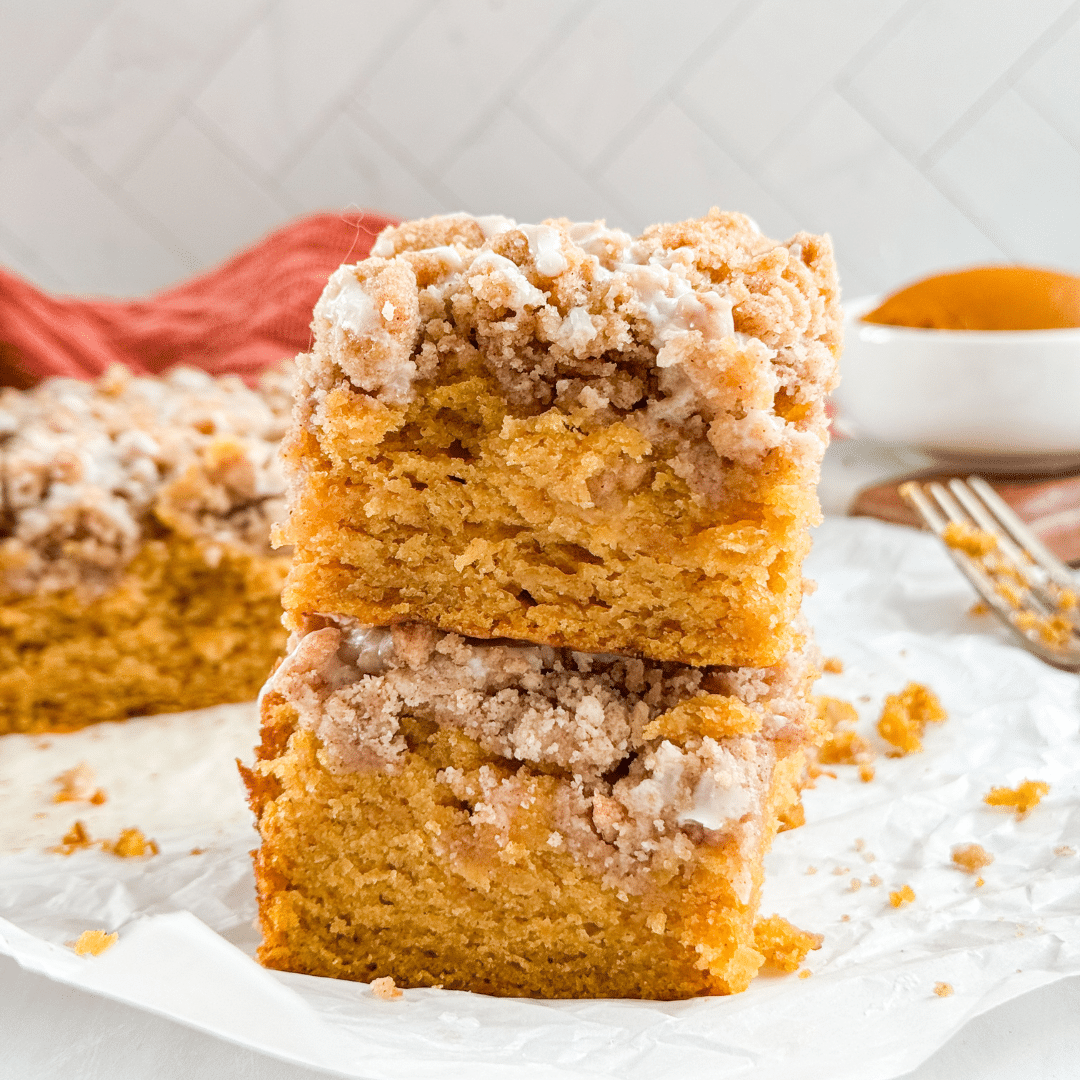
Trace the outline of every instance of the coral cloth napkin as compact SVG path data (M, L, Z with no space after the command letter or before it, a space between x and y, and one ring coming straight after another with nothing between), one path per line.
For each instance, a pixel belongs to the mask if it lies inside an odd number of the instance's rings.
M280 229L206 273L142 300L122 300L55 296L0 268L0 385L28 387L50 376L89 378L102 374L112 363L120 363L139 374L156 373L178 364L200 367L213 374L235 373L250 379L263 367L307 348L312 310L330 274L341 264L366 257L379 231L394 220L372 213L352 212L311 214Z

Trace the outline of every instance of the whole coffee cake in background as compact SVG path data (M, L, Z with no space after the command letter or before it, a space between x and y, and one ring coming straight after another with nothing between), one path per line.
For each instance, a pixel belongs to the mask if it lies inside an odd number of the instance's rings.
M62 730L92 722L252 699L284 646L279 597L289 559L269 549L269 525L282 510L284 483L275 454L291 408L291 364L266 372L255 391L235 377L214 378L194 369L175 369L163 378L136 378L118 366L94 383L54 378L29 391L4 389L0 397L0 732Z
M313 352L298 358L297 408L282 450L290 480L288 518L277 537L295 548L283 599L290 651L261 694L263 742L245 777L263 841L256 859L264 964L300 972L511 995L675 998L742 991L769 955L802 956L816 942L779 919L757 920L764 856L777 829L798 823L806 747L821 737L809 696L819 659L799 613L809 527L820 518L814 485L827 439L824 400L836 377L840 319L830 242L803 233L784 245L767 239L745 217L714 211L702 220L652 227L636 240L601 223L518 225L504 218L441 217L385 229L365 261L336 271L315 310Z
M441 217L385 229L366 261L336 271L315 310L313 352L299 357L298 419L283 448L293 476L292 510L281 538L297 549L285 610L350 614L370 626L416 618L465 635L510 637L594 651L633 652L691 664L770 665L791 648L809 527L820 519L815 486L827 436L824 398L836 381L841 315L829 241L802 233L783 245L764 237L746 217L715 212L698 221L652 227L637 239L600 223L517 226L505 218Z

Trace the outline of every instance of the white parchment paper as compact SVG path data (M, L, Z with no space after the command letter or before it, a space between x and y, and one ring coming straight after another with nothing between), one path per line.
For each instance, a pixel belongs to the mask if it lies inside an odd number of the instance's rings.
M510 1001L436 990L407 991L399 1001L378 1000L362 985L264 971L250 959L257 942L249 849L256 843L231 758L249 755L257 733L254 709L244 706L102 726L70 735L0 739L0 947L28 970L141 1007L273 1055L357 1077L506 1077L589 1077L652 1078L686 1068L717 1079L753 1073L755 1080L885 1080L915 1068L971 1017L1026 990L1080 972L1080 855L1080 763L1080 700L1077 677L1048 668L1010 643L988 618L967 615L973 595L931 537L867 520L831 519L819 530L808 570L821 587L806 603L824 652L844 660L844 673L825 676L818 690L854 701L861 713L860 731L883 749L873 729L883 697L915 679L936 690L950 715L927 730L924 752L901 759L878 758L876 779L866 785L846 766L805 793L807 825L776 838L762 908L825 935L824 947L807 959L811 977L765 975L742 996L674 1003ZM161 855L124 861L95 849L64 856L48 852L77 817L96 839L136 824L159 842ZM1049 796L1025 820L982 803L986 791L1027 778L1050 782ZM104 805L51 802L57 773L85 761L109 796ZM953 845L980 842L994 857L981 886L950 862ZM98 958L77 958L65 944L90 927L119 931L120 942ZM894 910L887 895L907 884L916 902ZM952 997L934 995L938 982L952 984Z

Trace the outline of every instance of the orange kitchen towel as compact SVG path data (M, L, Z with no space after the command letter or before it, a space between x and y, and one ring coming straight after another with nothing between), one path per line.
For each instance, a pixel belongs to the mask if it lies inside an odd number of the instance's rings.
M117 362L140 374L158 373L178 364L200 367L214 374L235 373L250 379L267 365L308 348L312 310L330 274L341 264L366 257L379 231L394 220L377 214L350 211L310 215L283 227L209 272L146 298L133 300L55 296L0 268L0 385L27 387L53 375L90 379Z

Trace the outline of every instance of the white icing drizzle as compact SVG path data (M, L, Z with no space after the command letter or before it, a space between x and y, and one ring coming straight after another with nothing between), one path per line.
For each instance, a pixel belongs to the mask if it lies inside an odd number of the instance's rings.
M327 320L332 326L343 329L358 337L370 336L383 331L383 323L371 299L357 278L351 266L342 266L332 274L315 308L315 317Z
M479 277L478 271L491 268L510 286L511 292L507 302L508 307L518 311L528 306L540 308L546 306L547 296L529 281L514 262L489 250L484 250L473 260L469 272ZM471 284L476 277L470 277Z
M543 275L553 277L564 272L568 268L569 264L562 251L561 238L557 229L547 225L520 225L517 229L525 235L538 272Z
M480 227L485 239L489 240L498 235L516 227L514 219L500 215L486 215L482 216L475 216L474 219Z

